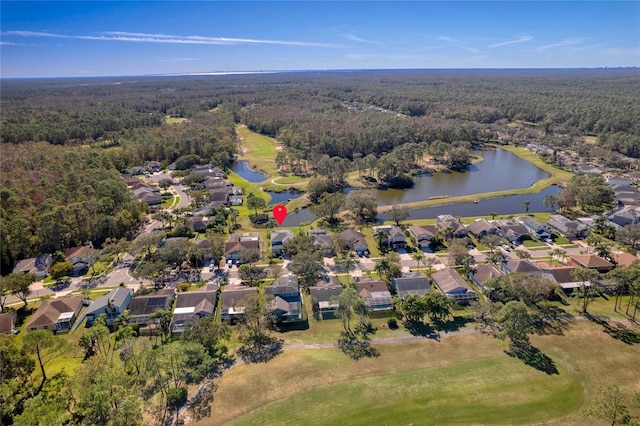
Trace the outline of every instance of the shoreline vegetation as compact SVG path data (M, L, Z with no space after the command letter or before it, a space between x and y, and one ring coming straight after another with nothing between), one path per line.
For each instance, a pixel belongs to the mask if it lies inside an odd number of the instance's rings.
M263 193L272 189L270 185L277 185L281 191L283 186L293 189L304 189L310 178L294 176L279 176L275 162L275 158L278 148L278 142L273 138L261 135L250 130L244 125L238 125L236 128L241 146L241 153L238 157L238 161L246 161L249 166L265 174L266 180L256 183L247 182L247 187L256 192ZM539 156L525 148L511 145L487 144L491 149L503 149L534 165L550 174L549 177L533 183L530 187L450 197L430 197L424 200L399 204L395 206L414 209L464 203L515 195L534 194L539 192L552 185L558 185L568 180L573 173L558 168L543 161ZM306 195L286 203L290 212L313 205ZM347 179L350 185L355 188L368 188L352 176L355 172L351 172ZM383 205L378 207L379 214L388 212L395 205ZM484 157L475 157L471 163L476 164L483 161ZM278 179L287 179L287 184L278 183Z

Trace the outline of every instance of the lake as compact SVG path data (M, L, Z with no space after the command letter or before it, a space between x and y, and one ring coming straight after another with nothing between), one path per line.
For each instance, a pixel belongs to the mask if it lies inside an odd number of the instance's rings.
M261 182L265 180L267 176L263 173L253 169L244 161L236 161L232 164L231 169L232 171L244 179L249 182Z
M468 167L468 172L438 173L419 176L415 177L415 186L407 190L372 190L378 201L378 205L390 205L425 200L432 196L447 195L451 197L503 190L527 188L537 181L549 177L547 172L507 151L498 149L487 151L477 151L476 154L482 156L485 160ZM434 218L441 214L451 214L455 216L475 216L488 215L492 212L502 215L525 213L522 203L530 200L529 211L545 211L543 200L546 195L560 193L560 188L552 186L536 194L515 195L483 200L476 203L459 203L411 210L411 218L416 219ZM301 210L296 214L289 214L282 226L296 227L300 223L314 221L317 217L309 207ZM387 215L379 215L379 219L385 220Z

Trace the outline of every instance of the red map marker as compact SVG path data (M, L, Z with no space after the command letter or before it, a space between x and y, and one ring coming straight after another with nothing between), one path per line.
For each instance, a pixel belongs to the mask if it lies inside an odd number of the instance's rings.
M272 212L275 219L278 223L280 226L283 223L287 215L287 210L285 206L281 205L278 205L274 207Z

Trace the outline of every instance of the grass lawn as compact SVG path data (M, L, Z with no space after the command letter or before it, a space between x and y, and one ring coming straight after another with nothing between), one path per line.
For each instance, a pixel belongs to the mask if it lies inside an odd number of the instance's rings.
M267 364L242 365L226 372L219 381L211 417L197 424L203 425L234 424L363 424L477 424L488 423L517 424L546 423L568 425L601 424L579 415L579 408L594 400L598 388L604 384L617 383L623 392L630 393L640 387L640 376L629 374L629 366L640 362L637 345L628 345L602 332L602 327L587 321L576 321L562 335L533 336L532 343L551 359L559 374L547 374L505 354L506 343L478 333L443 338L440 342L426 339L414 343L372 344L380 353L379 357L352 361L336 348L287 350Z
M542 242L537 240L524 240L522 243L523 246L529 249L533 249L537 248L542 249L547 249L550 247L549 246Z

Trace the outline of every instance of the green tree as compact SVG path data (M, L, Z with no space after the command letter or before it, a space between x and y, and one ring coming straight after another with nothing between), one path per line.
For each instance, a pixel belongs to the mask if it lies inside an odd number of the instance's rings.
M619 389L617 385L608 385L600 389L600 394L596 401L596 403L582 410L583 415L590 417L598 418L606 421L612 426L630 424L631 418L629 411L629 403L628 399Z
M171 335L171 322L173 314L171 308L166 308L153 312L150 316L150 320L154 320L161 333L164 341Z
M11 294L23 301L25 308L27 305L27 299L31 293L30 286L33 282L37 281L37 277L33 274L22 274L12 273L1 278L0 277L1 282L0 286L3 290L4 294Z
M512 345L520 347L529 344L529 335L532 330L533 324L532 318L527 307L523 302L517 301L511 301L504 305L497 314L497 321L500 326L500 330L497 336L502 339L509 338Z
M526 213L530 212L529 211L529 207L531 202L529 200L525 200L522 204L522 206L525 210Z
M364 190L356 190L349 193L346 198L346 208L350 210L357 223L365 223L374 222L377 216L377 201L374 195L370 191Z
M332 224L337 222L337 215L344 205L345 203L345 196L339 192L333 193L325 193L320 197L319 202L317 209L321 217L326 218L328 222Z
M359 298L357 290L351 287L346 287L339 295L330 297L330 303L335 303L338 305L337 312L341 318L343 327L345 333L352 334L351 323L353 312L352 308L357 302Z
M424 316L428 311L428 307L425 298L417 295L409 295L399 300L399 307L403 314L405 319L409 323L416 323L421 322Z
M582 297L582 312L587 313L588 306L599 293L597 286L596 280L600 274L596 270L584 268L578 268L571 271L571 275L576 281L580 281L580 286L577 292L578 297Z
M247 207L250 209L254 210L256 217L258 214L258 210L264 210L267 206L266 202L263 198L259 197L252 193L249 193L247 197Z
M400 226L400 223L407 220L410 216L410 211L408 208L400 206L394 204L387 214L387 218L392 221L397 225L395 226Z
M61 353L68 345L64 339L54 335L52 331L46 330L36 330L30 332L24 336L22 343L23 346L28 352L35 353L42 377L38 390L38 392L42 389L47 379L45 368L45 365Z
M193 341L202 345L210 356L215 360L220 360L226 354L228 349L223 342L228 341L231 337L231 329L229 325L217 322L214 317L203 317L188 325L183 332L181 336L182 341L189 342Z
M442 321L449 317L451 314L452 299L448 297L441 293L434 293L436 292L425 295L424 299L425 299L426 312L432 321Z
M0 424L10 424L14 415L20 411L19 408L22 403L32 393L31 377L35 364L32 358L23 347L19 345L15 336L0 334L0 384Z

